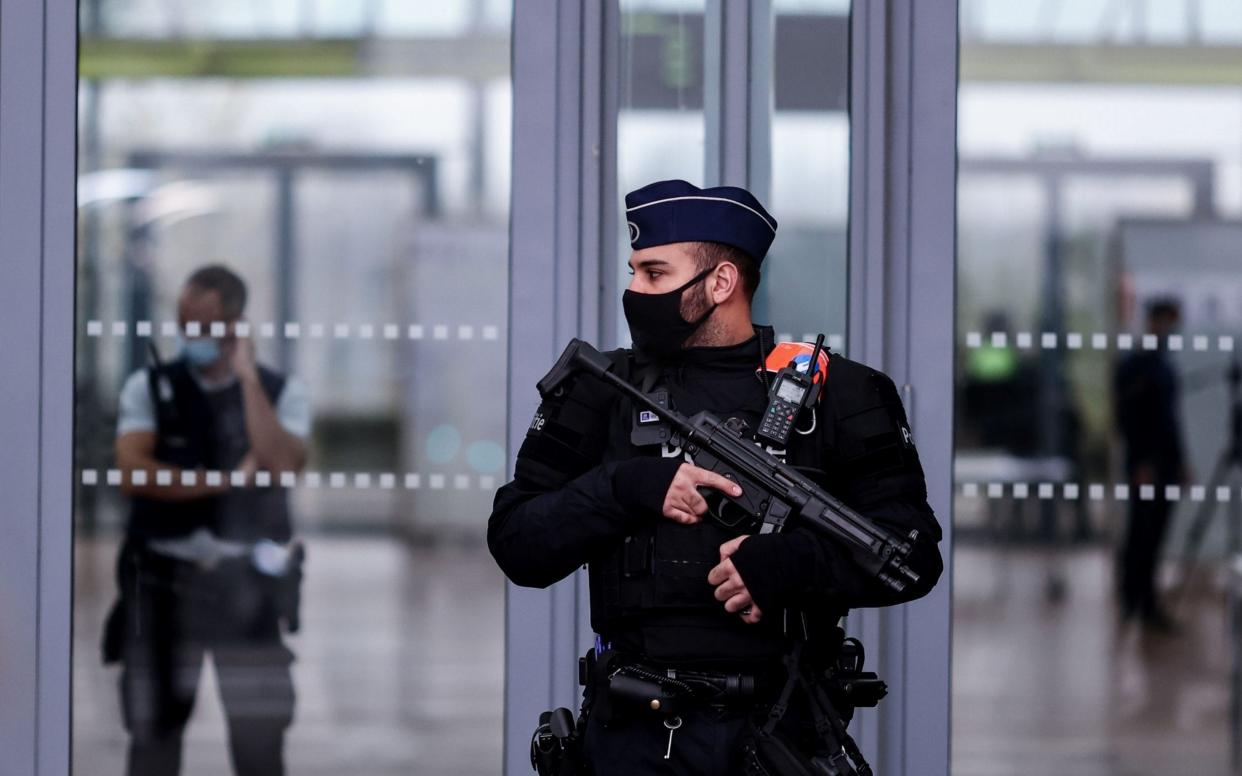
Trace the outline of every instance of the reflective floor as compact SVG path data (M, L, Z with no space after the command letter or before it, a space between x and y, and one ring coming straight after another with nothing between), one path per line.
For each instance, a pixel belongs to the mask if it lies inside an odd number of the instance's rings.
M412 549L392 538L310 538L308 545L302 632L289 641L297 656L293 674L298 695L297 716L286 743L288 771L292 776L434 774L469 776L499 773L501 763L503 675L503 579L484 548ZM77 618L75 625L74 772L95 776L123 774L125 740L119 714L116 669L99 665L98 633L115 588L112 580L115 546L112 541L79 539L77 546ZM189 776L223 776L231 773L226 753L224 720L210 669L200 687L195 714L188 731L183 772Z
M1171 774L1228 774L1229 656L1224 595L1207 587L1187 599L1178 613L1179 627L1171 636L1146 633L1136 625L1119 626L1112 593L1111 555L1102 548L1048 550L958 547L955 557L953 776L1139 776ZM1065 584L1063 597L1048 582L1059 577Z
M1155 635L1118 625L1111 595L1111 562L1105 549L1048 550L961 547L956 554L954 645L954 776L1131 776L1228 774L1228 649L1223 596L1207 590L1187 600L1175 635ZM293 637L299 715L288 739L289 774L492 774L500 772L503 624L502 579L483 548L412 549L390 538L314 538L310 541L303 634ZM122 773L124 744L116 691L117 671L98 665L97 632L112 594L113 543L101 540L78 541L75 700L75 772L101 776ZM222 714L209 670L187 738L186 775L229 775ZM1066 581L1063 598L1050 599L1048 581L1058 575Z

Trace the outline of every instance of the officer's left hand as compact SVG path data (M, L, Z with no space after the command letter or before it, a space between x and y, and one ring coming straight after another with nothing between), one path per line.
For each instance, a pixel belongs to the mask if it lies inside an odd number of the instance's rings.
M758 623L762 616L761 610L754 602L739 572L731 561L731 556L736 550L749 536L743 535L730 540L720 547L721 562L709 572L707 579L710 584L716 587L715 599L724 602L725 610L731 613L738 613L742 620L749 624Z

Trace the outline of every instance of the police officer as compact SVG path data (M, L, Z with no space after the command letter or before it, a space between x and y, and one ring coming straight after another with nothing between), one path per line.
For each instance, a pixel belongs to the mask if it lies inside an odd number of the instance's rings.
M246 302L246 286L238 276L223 266L206 266L191 274L177 302L182 331L196 321L202 333L182 338L176 359L166 363L158 360L130 376L121 391L116 458L132 503L118 565L119 599L105 628L104 661L122 663L121 689L124 720L130 735L127 772L132 776L165 776L180 772L182 736L193 707L205 654L213 658L227 724L232 764L239 776L278 776L283 773L283 737L293 713L292 654L281 640L281 624L296 630L301 547L291 544L292 528L284 489L255 486L255 472L297 472L304 465L311 420L307 392L300 382L257 364L251 339L234 334ZM210 330L213 322L227 325L224 336ZM207 472L220 472L219 481L207 481Z
M1164 495L1166 486L1189 481L1183 446L1180 415L1180 381L1167 353L1167 336L1175 332L1180 320L1180 306L1174 298L1160 298L1149 302L1146 312L1147 333L1157 336L1158 348L1131 353L1119 363L1114 376L1117 427L1125 442L1125 469L1130 487L1154 486L1156 497L1150 500L1131 498L1128 525L1120 556L1119 594L1122 620L1139 618L1147 629L1166 632L1173 630L1174 623L1160 603L1156 588L1157 567L1173 504Z
M919 531L909 564L921 575L920 583L896 594L859 570L832 541L801 528L764 535L741 535L706 517L710 489L736 495L736 484L695 465L675 441L645 445L632 405L585 375L561 396L546 397L518 454L513 481L498 490L489 523L488 546L502 569L515 584L546 588L586 563L590 575L592 625L598 636L586 692L585 753L596 774L741 774L741 749L755 714L771 706L782 683L782 659L792 641L804 641L808 657L827 664L841 644L840 619L850 607L896 604L926 594L940 574L939 527L927 502L923 475L899 398L889 377L832 354L824 400L808 411L785 449L769 449L864 515L902 535ZM751 302L778 223L748 191L734 187L698 188L682 180L656 182L626 196L633 279L622 300L634 348L609 354L620 374L685 415L705 410L755 428L769 401L761 366L774 345L771 328L752 325ZM699 703L682 697L675 717L625 702L616 691L620 666L634 666L637 677L690 672L749 690ZM809 750L815 743L804 729L796 739Z

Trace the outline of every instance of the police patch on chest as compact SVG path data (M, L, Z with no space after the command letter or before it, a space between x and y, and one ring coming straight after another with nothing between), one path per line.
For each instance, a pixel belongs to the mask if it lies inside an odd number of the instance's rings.
M633 411L633 419L630 440L633 445L639 447L654 445L662 445L668 442L672 436L672 430L668 423L660 418L654 411L636 407ZM658 390L649 395L651 399L659 406L666 409L670 408L669 392L665 390Z

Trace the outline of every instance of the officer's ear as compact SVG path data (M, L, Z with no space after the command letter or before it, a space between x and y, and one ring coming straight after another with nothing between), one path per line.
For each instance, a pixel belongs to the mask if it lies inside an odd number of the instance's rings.
M721 304L735 294L741 292L741 278L739 269L735 264L729 261L722 261L718 266L709 283L708 291L712 304Z

